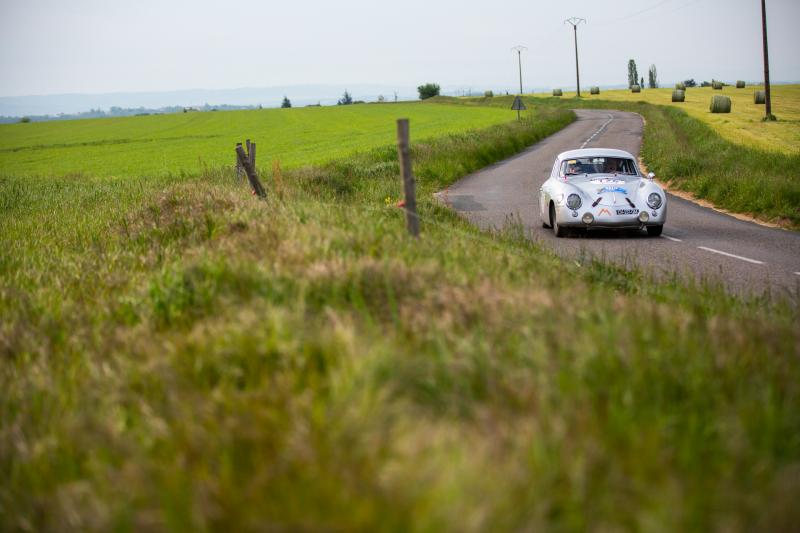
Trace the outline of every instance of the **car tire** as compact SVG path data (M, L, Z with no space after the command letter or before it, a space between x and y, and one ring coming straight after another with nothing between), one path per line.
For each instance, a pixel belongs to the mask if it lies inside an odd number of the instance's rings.
M567 233L565 228L559 224L558 224L556 215L555 210L554 204L551 203L549 212L550 224L556 237L559 238L565 237Z
M663 225L656 225L652 226L647 226L646 229L649 237L657 237L661 235L663 230Z

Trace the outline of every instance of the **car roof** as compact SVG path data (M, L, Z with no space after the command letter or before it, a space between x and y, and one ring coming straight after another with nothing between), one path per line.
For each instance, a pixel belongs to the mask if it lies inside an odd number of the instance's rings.
M566 151L561 153L556 157L560 160L585 157L603 157L601 156L611 157L628 158L635 159L633 155L628 152L619 149L601 148L588 148L584 149L578 149Z

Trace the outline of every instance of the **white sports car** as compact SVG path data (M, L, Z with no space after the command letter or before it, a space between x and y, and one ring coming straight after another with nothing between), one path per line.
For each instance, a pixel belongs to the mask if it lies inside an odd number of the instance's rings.
M667 213L666 196L661 187L652 180L656 176L651 173L646 177L641 174L635 159L630 153L621 150L594 148L567 151L557 156L550 176L541 187L539 203L540 217L544 226L553 228L556 237L563 237L569 229L611 228L626 229L646 229L649 236L659 236L662 232Z

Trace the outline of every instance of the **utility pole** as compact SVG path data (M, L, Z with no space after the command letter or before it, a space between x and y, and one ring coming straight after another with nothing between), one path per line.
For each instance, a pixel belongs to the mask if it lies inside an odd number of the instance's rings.
M527 47L521 45L517 45L510 50L516 51L518 55L519 82L519 94L521 99L523 92L522 76L521 69L521 52L527 50ZM520 118L520 110L517 110L518 116L518 121Z
M765 120L774 120L771 110L771 101L770 86L769 71L768 48L767 28L766 13L765 0L761 0L762 18L763 53L764 69L765 97L766 111Z
M577 36L577 27L581 22L586 23L585 19L577 17L572 17L565 20L564 23L572 25L574 32L575 59L576 67L576 75L577 97L580 98L580 89L579 66L578 59Z

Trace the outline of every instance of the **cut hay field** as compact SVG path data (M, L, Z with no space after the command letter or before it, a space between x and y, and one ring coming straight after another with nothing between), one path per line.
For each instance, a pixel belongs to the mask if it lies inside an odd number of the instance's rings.
M766 150L774 150L789 154L800 154L800 85L773 85L772 90L772 100L773 114L780 119L776 122L762 122L766 106L753 104L753 94L755 90L762 90L764 86L749 86L743 89L727 86L720 90L709 88L687 88L684 103L671 103L672 88L643 89L641 93L633 93L628 90L603 90L597 95L590 95L588 85L582 93L583 101L590 102L596 100L634 102L644 102L661 105L670 105L685 110L689 116L699 119L709 124L726 139L732 142ZM713 114L708 110L712 96L719 94L730 97L732 102L732 111L728 114ZM575 91L564 93L562 99L566 100L575 96Z
M174 174L196 174L210 168L233 164L234 159L233 146L247 137L258 142L259 163L269 165L273 159L279 159L283 167L318 164L362 150L367 150L394 142L394 120L402 116L410 119L417 139L489 126L510 120L513 112L489 107L461 108L436 104L403 103L394 104L214 112L197 112L117 118L0 125L0 175L29 176L59 176L78 173L90 176L134 177Z

